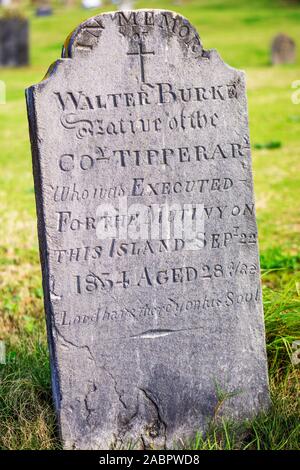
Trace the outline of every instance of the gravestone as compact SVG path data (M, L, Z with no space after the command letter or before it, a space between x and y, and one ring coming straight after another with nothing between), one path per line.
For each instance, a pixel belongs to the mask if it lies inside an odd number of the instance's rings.
M272 64L277 65L277 64L294 63L296 59L296 46L294 40L288 36L284 34L278 34L273 40L271 50L271 54Z
M119 9L122 10L132 10L134 7L134 0L122 0L119 5Z
M53 12L51 5L52 4L48 1L50 0L39 0L38 3L36 10L36 16L41 17L43 17L52 16Z
M65 43L62 58L51 67L44 81L26 90L32 148L45 305L51 359L53 394L65 449L102 449L127 447L129 442L139 448L167 448L204 430L214 415L243 419L251 417L268 406L269 400L263 316L244 73L225 65L215 50L204 51L198 34L189 21L176 13L159 10L140 10L102 14L78 26ZM219 407L220 389L228 398Z
M27 65L29 61L29 31L28 20L20 17L10 17L6 18L0 18L0 66L4 66L15 67Z
M53 12L53 11L51 7L52 6L48 6L44 5L46 6L41 6L37 8L36 12L36 16L41 17L43 17L52 16Z

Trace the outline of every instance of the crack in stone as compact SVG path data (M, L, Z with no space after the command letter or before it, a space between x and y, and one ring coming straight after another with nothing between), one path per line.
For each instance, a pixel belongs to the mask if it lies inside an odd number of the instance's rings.
M147 400L152 404L156 411L158 422L162 425L163 429L164 448L166 448L167 438L167 424L162 417L160 410L158 405L151 395L151 393L145 389L143 388L139 388L139 389ZM141 439L143 443L143 444L145 448L145 440L143 436L141 436ZM154 437L151 434L150 435L150 437Z
M94 381L91 388L86 394L84 400L85 407L87 412L87 415L86 420L89 425L90 423L90 419L92 414L95 410L95 409L90 407L88 403L89 397L90 394L95 392L98 389Z
M173 329L158 329L148 330L139 334L130 336L130 338L137 339L137 338L154 339L156 338L168 336L168 335L180 332L191 331L203 329L203 327L199 327L197 328L193 328Z
M137 339L153 339L166 336L172 334L183 332L202 330L205 327L191 327L193 328L171 329L160 329L148 330L144 332L138 333L136 335L124 336L120 336L109 338L104 338L103 341L107 342L111 342L124 340Z
M143 435L141 435L140 438L142 442L143 448L145 451L147 449L147 445L145 439Z
M81 345L76 344L71 341L66 339L64 336L54 324L54 328L59 337L67 344L68 344L78 349L85 349L87 350L89 355L89 359L95 362L95 359L93 355L89 346L85 345L79 346Z
M102 365L101 367L107 374L112 380L114 384L114 388L115 392L117 395L120 402L127 411L127 407L128 408L125 402L123 401L121 393L118 391L117 386L117 381L113 375L107 368L105 365Z

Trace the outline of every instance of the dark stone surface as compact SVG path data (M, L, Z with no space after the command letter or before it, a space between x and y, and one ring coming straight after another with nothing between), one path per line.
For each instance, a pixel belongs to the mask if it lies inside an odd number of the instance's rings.
M27 19L13 18L0 18L0 66L8 66L15 67L28 65L29 59L29 25Z

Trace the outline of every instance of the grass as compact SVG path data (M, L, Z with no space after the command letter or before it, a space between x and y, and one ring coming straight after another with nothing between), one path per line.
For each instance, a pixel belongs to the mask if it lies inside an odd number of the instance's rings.
M33 342L28 338L23 337L21 342L14 349L10 349L5 368L5 374L1 373L0 400L1 417L0 424L0 449L44 449L59 448L60 444L57 435L56 423L51 403L50 372L47 347L44 340Z
M300 53L295 65L272 67L269 63L269 45L272 37L280 31L289 33L295 40L300 51L299 26L300 4L272 0L226 0L183 0L176 7L171 0L137 1L137 7L147 7L175 9L189 18L199 31L205 48L217 48L225 61L231 65L245 70L247 75L249 108L258 225L259 229L264 303L272 407L270 411L251 422L238 424L222 421L222 397L216 415L206 436L198 435L193 442L185 443L186 448L203 449L300 449L300 406L298 394L300 370L291 363L292 342L299 338L300 328L299 234L300 230L299 198L300 176L300 105L293 104L291 98L293 82L300 79ZM31 65L25 68L0 70L0 79L7 84L7 105L0 105L0 290L0 338L6 342L8 355L7 365L0 365L0 449L55 449L60 447L51 401L49 363L45 334L40 268L38 256L35 209L30 150L24 96L24 88L41 80L50 64L59 57L61 46L69 32L79 23L92 14L77 7L66 11L56 2L54 17L36 18L30 6L24 5L23 14L29 16L31 24Z
M289 384L284 381L280 384L271 380L270 386L272 397L272 408L268 414L262 414L252 421L239 424L221 419L219 424L212 424L209 429L207 434L204 438L200 433L187 447L193 450L299 450L300 429L299 416L299 403L295 403L295 395L297 391L298 377L290 373L289 376Z

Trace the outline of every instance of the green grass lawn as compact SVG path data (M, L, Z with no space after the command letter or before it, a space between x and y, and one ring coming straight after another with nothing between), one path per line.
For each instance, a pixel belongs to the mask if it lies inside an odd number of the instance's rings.
M259 230L270 377L273 406L269 413L251 423L233 424L215 419L204 441L201 436L185 447L201 449L239 448L254 449L300 449L300 428L299 377L299 368L291 363L291 344L300 334L300 277L299 273L300 209L300 106L292 103L292 82L300 79L300 3L271 0L253 1L239 0L183 0L179 2L152 0L137 2L136 7L173 9L186 16L198 29L205 48L216 48L228 64L246 71L247 80L257 213ZM24 95L26 87L41 80L52 62L59 58L62 45L68 33L82 21L93 14L78 7L66 10L57 4L54 17L36 18L28 6L23 9L31 23L31 66L19 69L0 69L0 79L7 85L7 103L0 106L0 312L0 338L5 340L8 350L7 365L0 365L0 449L51 449L60 447L51 402L49 367L42 301L41 275L38 256L35 207L30 151ZM270 41L277 32L286 32L295 39L298 50L297 63L293 65L272 67L269 62Z

